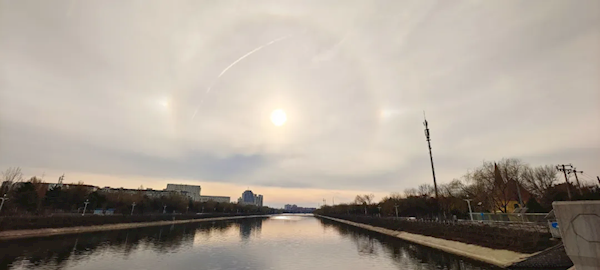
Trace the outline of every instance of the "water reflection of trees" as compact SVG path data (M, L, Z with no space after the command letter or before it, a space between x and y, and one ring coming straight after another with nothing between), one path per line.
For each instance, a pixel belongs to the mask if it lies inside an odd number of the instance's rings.
M499 269L492 266L480 264L476 262L466 261L462 258L430 248L403 241L397 238L376 233L344 224L324 219L320 219L322 225L326 228L333 228L344 237L348 238L355 242L357 246L357 252L362 255L376 255L379 249L393 259L400 269L405 269L408 265L412 269L429 269L433 268L437 269L458 270L491 269ZM430 266L423 266L424 264Z
M209 234L222 232L233 226L236 222L221 222L203 223L194 223L155 227L150 227L127 230L99 232L95 233L17 240L0 243L0 270L9 268L13 265L23 262L25 267L33 269L43 265L52 268L60 269L68 260L78 260L86 258L95 253L109 250L126 257L141 246L162 253L193 244L193 240L196 233Z

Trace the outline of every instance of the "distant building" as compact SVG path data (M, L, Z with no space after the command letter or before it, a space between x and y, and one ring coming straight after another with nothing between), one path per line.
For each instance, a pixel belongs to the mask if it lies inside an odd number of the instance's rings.
M315 211L316 209L317 208L313 208L299 207L298 206L294 204L295 205L286 204L284 207L284 212L287 213L311 213Z
M182 191L170 190L172 191L164 190L156 190L148 188L149 189L135 189L117 188L105 187L99 190L100 191L106 193L122 193L134 195L139 194L147 196L151 198L159 198L164 196L168 196L172 194L177 194L185 196L188 196L188 193L186 191Z
M175 191L186 192L188 197L189 197L194 201L201 201L201 186L194 185L176 184L167 184L167 188L164 190L169 191Z
M254 204L254 194L251 190L247 190L242 193L242 202L245 204Z
M257 206L262 207L263 205L263 195L255 194L254 197L254 204Z
M230 203L230 197L226 196L200 196L200 202L215 201L213 202L224 203Z
M263 205L263 195L258 194L254 194L251 190L247 190L242 193L242 198L241 196L238 200L238 204L254 205L257 206L262 207Z

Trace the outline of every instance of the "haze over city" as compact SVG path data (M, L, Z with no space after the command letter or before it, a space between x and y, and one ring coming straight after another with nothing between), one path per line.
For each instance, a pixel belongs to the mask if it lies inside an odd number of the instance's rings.
M424 110L430 126L434 160L438 183L447 183L486 161L515 157L533 165L572 163L585 172L582 181L592 181L599 172L600 148L600 15L599 1L498 1L490 2L396 1L378 5L365 1L245 1L235 2L181 1L96 1L0 1L0 169L20 166L26 177L37 176L54 183L64 173L66 181L102 186L163 189L167 183L201 185L203 194L230 196L234 201L247 188L265 196L264 205L279 207L289 203L312 208L323 201L349 202L358 194L374 193L376 201L391 193L433 182L423 124Z

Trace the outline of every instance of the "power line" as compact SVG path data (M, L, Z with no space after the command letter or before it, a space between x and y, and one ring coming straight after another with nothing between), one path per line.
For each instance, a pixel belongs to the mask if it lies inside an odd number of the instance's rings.
M583 175L587 176L588 177L593 181L591 182L595 182L596 180L598 181L598 185L600 185L600 177L598 176L593 176L584 172Z

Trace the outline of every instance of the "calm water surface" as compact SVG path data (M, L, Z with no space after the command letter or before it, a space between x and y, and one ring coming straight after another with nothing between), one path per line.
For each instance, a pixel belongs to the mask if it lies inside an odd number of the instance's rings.
M0 242L0 269L161 269L175 270L183 269L334 269L498 269L493 267L472 262L441 252L345 225L308 216L288 215L223 222L211 222L94 233L4 242Z

